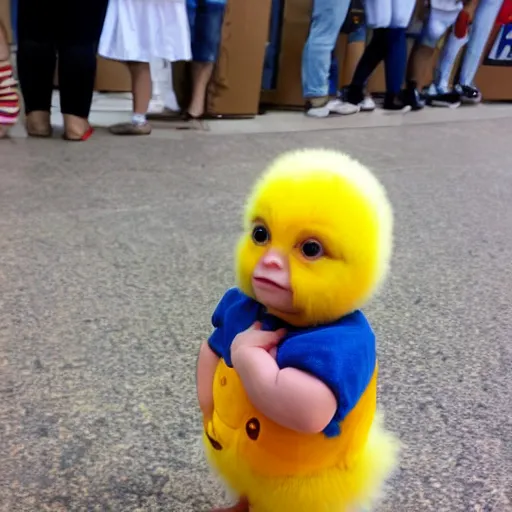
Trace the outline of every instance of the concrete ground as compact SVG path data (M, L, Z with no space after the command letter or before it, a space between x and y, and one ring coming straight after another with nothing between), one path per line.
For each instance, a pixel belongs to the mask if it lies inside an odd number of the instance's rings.
M296 114L262 118L253 122L210 124L204 133L159 129L149 138L115 138L100 130L87 144L17 138L0 144L0 512L84 511L199 512L224 502L221 487L210 477L201 452L201 423L193 391L197 347L210 331L210 314L223 291L233 283L232 250L240 225L240 208L249 186L269 159L287 149L318 145L345 150L373 168L386 185L396 208L396 248L392 275L381 296L366 309L378 335L381 364L380 402L387 415L387 424L405 443L400 467L380 512L512 512L512 321L512 195L511 108L501 106L395 117L364 117L311 123Z

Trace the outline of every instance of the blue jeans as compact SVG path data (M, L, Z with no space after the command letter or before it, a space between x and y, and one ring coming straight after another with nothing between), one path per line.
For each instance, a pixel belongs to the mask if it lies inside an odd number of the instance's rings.
M362 24L354 31L349 33L348 36L348 44L360 42L366 42L367 36L367 29L366 25Z
M481 0L476 10L474 20L470 30L469 35L461 39L457 39L453 33L451 33L444 46L436 69L435 84L440 90L445 91L449 89L449 83L455 61L461 48L467 43L467 47L466 52L463 58L459 80L460 85L472 85L474 79L479 66L481 57L484 50L491 31L493 27L502 4L502 0Z
M302 64L302 78L303 94L305 98L310 98L327 96L329 92L329 73L331 65L331 57L343 24L346 18L350 4L350 0L314 0L312 17L309 35L303 51Z
M191 37L192 58L193 62L212 63L216 62L220 46L222 34L222 29L226 4L218 1L197 0L187 2L187 8Z

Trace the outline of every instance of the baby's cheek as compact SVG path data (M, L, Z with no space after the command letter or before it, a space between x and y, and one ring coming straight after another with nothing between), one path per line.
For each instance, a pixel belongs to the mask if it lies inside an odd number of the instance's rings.
M274 358L272 359L276 359L277 355L277 347L272 347L269 351L269 354Z

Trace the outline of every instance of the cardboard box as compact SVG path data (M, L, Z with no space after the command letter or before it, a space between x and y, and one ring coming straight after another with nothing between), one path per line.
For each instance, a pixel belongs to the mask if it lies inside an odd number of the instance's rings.
M222 41L218 59L212 80L208 89L207 102L207 112L214 115L231 116L255 116L259 111L260 95L265 54L269 33L271 0L259 0L255 1L241 0L229 0L227 5L222 32Z
M500 26L496 26L491 33L485 50L483 56L483 62L478 71L475 80L477 86L480 90L484 100L495 101L512 101L512 60L499 62L493 59L488 58L491 51L498 37L503 37ZM509 58L511 54L512 49L509 49ZM512 30L511 26L506 30ZM512 39L509 44L512 46Z
M245 0L229 0L225 12L219 55L207 93L206 108L208 114L221 117L252 117L258 114L265 53L269 32L271 0L260 0L256 3ZM177 62L173 64L173 85L179 105L184 109L189 105L192 86L190 74L190 62Z
M131 78L127 67L125 63L119 62L98 57L97 62L97 71L95 85L95 90L102 92L126 92L131 91Z
M11 23L10 0L0 0L0 21L5 28L7 33L8 42L12 44L13 37Z

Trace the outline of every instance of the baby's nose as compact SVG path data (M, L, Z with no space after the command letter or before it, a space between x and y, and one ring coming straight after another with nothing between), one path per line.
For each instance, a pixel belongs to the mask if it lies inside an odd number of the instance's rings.
M279 269L283 269L285 266L284 258L280 252L273 250L269 250L263 258L263 265L268 268Z

